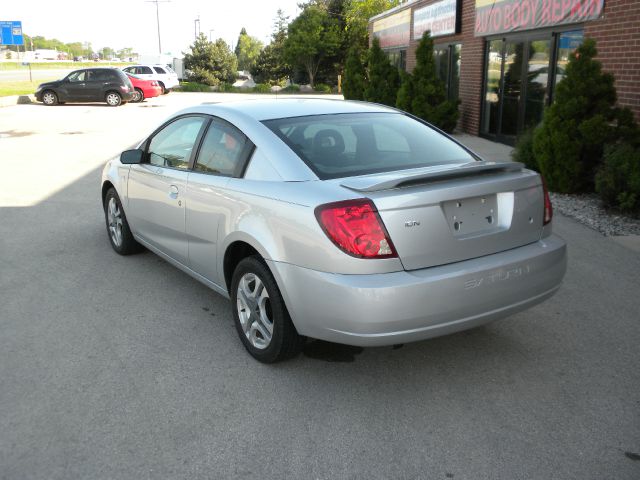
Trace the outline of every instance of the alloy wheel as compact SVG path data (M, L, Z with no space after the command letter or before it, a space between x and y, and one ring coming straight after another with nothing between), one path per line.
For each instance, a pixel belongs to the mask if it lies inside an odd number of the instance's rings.
M238 314L243 331L246 337L255 348L263 350L269 346L272 338L274 325L270 299L267 289L261 279L253 273L246 273L241 277L237 290L237 297L236 301Z
M50 92L45 92L43 95L43 102L47 105L51 105L55 104L56 100L56 97L54 93Z
M109 231L111 239L116 247L121 247L123 239L122 227L123 225L122 212L115 198L111 197L109 200L107 208L107 218Z
M106 97L106 102L111 106L117 106L119 105L121 101L120 96L116 93L108 93Z

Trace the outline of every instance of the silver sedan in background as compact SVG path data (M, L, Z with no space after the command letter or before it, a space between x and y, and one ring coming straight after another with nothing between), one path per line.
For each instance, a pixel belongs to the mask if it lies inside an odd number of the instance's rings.
M262 362L272 362L296 355L307 337L360 346L388 345L420 340L471 328L531 307L557 292L566 270L566 243L551 232L552 206L540 176L517 163L497 163L481 159L437 129L401 111L368 103L301 99L198 105L175 114L138 145L106 163L102 177L102 197L109 240L115 251L125 256L146 247L223 296L231 299L237 333L250 354Z

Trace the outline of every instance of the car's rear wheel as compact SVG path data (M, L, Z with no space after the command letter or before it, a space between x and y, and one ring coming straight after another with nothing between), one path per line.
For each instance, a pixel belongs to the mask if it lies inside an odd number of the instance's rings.
M164 83L159 81L158 83L161 88L163 96L169 93L170 93L170 89L167 89L164 84Z
M108 190L104 200L105 221L110 242L114 250L121 255L128 255L139 252L144 248L134 238L129 227L122 205L115 189L113 187Z
M52 91L48 90L42 93L42 101L44 105L51 106L56 105L58 102L58 98L56 94Z
M292 357L300 351L304 342L304 338L298 334L291 320L282 296L273 276L267 266L259 256L246 257L238 263L233 275L231 285L231 295L235 325L239 336L245 347L252 356L263 363L270 363Z
M106 102L109 106L116 107L122 104L122 98L119 93L112 91L111 92L107 92L105 99Z
M133 93L132 103L138 103L143 101L144 99L144 94L142 90L136 87Z

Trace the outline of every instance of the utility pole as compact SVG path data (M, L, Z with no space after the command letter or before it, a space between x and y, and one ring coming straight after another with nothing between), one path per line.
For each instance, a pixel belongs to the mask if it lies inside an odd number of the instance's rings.
M161 41L160 29L159 14L159 3L170 3L170 0L145 0L146 3L155 3L156 8L157 28L158 36L158 40L159 54L162 54Z
M209 32L209 41L212 42L212 37L211 33L215 30L214 29L210 29Z
M196 40L198 38L198 34L200 30L200 17L198 14L198 16L194 21L194 36Z

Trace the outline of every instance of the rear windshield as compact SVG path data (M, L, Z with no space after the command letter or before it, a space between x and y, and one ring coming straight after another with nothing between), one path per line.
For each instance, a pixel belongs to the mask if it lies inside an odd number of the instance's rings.
M401 113L356 113L346 114L320 115L269 120L262 122L284 141L314 172L321 180L437 165L466 163L475 160L466 150L432 128Z

